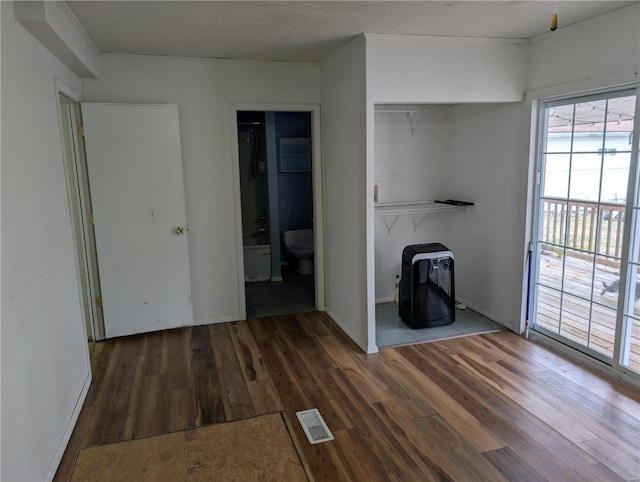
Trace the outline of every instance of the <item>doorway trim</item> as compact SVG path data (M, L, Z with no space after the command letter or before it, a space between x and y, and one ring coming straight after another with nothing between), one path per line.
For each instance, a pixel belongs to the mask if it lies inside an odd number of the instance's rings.
M53 479L63 457L66 448L70 440L89 390L92 379L92 372L88 342L84 346L86 375L74 404L63 434L50 464L45 478L49 481ZM63 127L62 109L60 100L60 96L64 96L74 104L81 102L81 95L58 77L53 77L53 87L60 145L62 164L65 180L67 195L65 208L68 218L68 228L73 231L73 220L70 205L75 201L71 196L71 192L69 188L68 158L65 146ZM80 278L80 272L77 262L75 267L79 302L83 316L85 312L82 291L82 284L89 281ZM82 329L85 340L88 338L87 321L83 318L81 325L76 329ZM76 241L76 235L71 235L72 246L76 254L81 248ZM75 159L70 161L75 163Z
M314 250L315 304L318 311L325 311L325 272L324 201L322 175L321 122L320 105L307 103L230 103L230 123L232 172L234 199L234 206L238 292L239 314L241 319L246 319L246 295L244 279L244 269L241 202L237 117L238 111L283 112L311 112L312 134L312 160L314 235Z
M91 210L91 202L89 190L83 140L77 131L82 123L80 104L81 96L70 87L59 79L55 79L54 83L56 95L56 107L57 111L67 192L67 202L70 227L74 233L73 240L74 250L76 254L76 271L80 300L84 316L88 313L89 319L84 319L85 337L94 341L104 339L104 330L102 322L102 313L96 301L100 295L99 280L97 268L95 243L88 217ZM69 100L69 125L65 127L62 111L61 96ZM68 151L65 140L65 129L69 129L68 135L72 144Z

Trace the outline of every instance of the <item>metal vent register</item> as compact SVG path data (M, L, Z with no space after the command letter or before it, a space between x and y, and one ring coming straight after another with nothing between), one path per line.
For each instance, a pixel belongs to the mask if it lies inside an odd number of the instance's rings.
M317 408L296 412L296 414L307 437L310 444L316 444L332 440L335 440L318 410Z

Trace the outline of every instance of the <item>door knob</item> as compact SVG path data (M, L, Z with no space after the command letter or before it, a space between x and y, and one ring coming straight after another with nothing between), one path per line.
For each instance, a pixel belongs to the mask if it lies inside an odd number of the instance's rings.
M182 227L177 227L176 230L176 234L178 235L182 235L184 232L184 228Z

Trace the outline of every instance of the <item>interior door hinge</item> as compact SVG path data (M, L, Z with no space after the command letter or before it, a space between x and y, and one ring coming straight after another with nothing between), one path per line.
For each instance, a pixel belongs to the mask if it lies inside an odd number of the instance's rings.
M86 136L85 135L85 131L84 126L83 124L79 124L77 127L77 131L79 136L82 137Z
M89 213L88 216L88 221L90 225L94 225L94 217L93 213Z
M103 303L102 298L101 296L96 298L96 307L102 309L103 307Z

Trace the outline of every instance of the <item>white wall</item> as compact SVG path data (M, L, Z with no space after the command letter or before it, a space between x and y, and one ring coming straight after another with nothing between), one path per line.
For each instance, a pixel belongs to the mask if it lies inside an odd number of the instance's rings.
M414 223L420 222L421 216L400 216L389 233L387 227L394 218L375 216L375 263L376 301L387 301L393 294L394 278L400 271L400 252L407 243L441 242L454 252L456 267L456 298L491 318L517 330L520 317L520 296L523 256L527 183L527 162L529 124L524 103L496 104L473 104L433 107L422 114L426 119L417 122L414 138L404 114L376 113L375 162L376 182L382 179L382 202L397 202L453 198L475 202L475 206L461 212L451 212L428 217L414 230Z
M66 441L90 381L86 332L82 318L60 136L57 113L57 95L53 79L61 80L78 93L82 92L82 84L30 34L14 20L12 3L1 2L2 124L1 165L2 182L1 193L2 244L1 263L2 290L1 299L1 434L2 454L0 479L5 480L41 480L52 477L64 450Z
M363 37L359 37L321 62L322 83L323 175L325 195L325 218L327 311L343 330L365 351L376 350L368 339L367 284L367 251L366 220L367 198L365 177L366 173L365 74L365 42Z
M542 35L531 42L531 57L528 89L533 90L554 87L547 93L552 94L577 92L575 89L590 89L614 85L620 82L636 81L640 79L638 70L640 66L640 4L636 4L596 18L565 27L553 32Z
M531 44L527 101L513 104L461 105L451 107L449 149L449 187L453 196L476 201L475 207L450 219L449 242L456 256L456 295L464 302L516 331L523 329L526 286L526 246L530 232L530 216L533 181L530 161L535 147L535 135L530 143L531 101L549 95L566 95L591 89L604 88L636 80L640 61L640 7L635 5L595 19L565 27L534 40Z
M511 104L459 105L450 108L449 169L449 190L451 198L474 201L475 206L449 217L449 247L455 255L456 297L462 302L515 331L519 330L525 249L528 138L529 134L528 109L524 103Z
M551 97L575 95L591 91L616 87L640 81L640 4L635 4L596 18L561 28L555 32L545 34L531 41L530 73L523 116L530 118L537 115L538 102ZM534 196L534 176L536 132L532 132L528 157L522 160L527 164L528 179L525 186L527 190L526 208L520 215L525 218L525 242L529 241L532 235L531 231ZM524 295L525 280L522 280L523 292L521 307L521 319L520 330L524 329L524 310L526 299Z
M531 145L530 135L532 101L549 96L570 94L637 81L640 67L640 6L636 4L598 18L566 27L537 38L529 46L492 43L465 46L470 50L456 54L466 43L443 46L441 59L424 38L426 53L422 53L419 39L387 39L383 36L367 36L368 110L373 110L373 103L467 103L450 107L447 148L448 180L446 186L449 197L472 200L477 204L465 212L448 215L443 230L456 257L456 296L472 307L516 331L523 329L526 286L526 243L530 234L530 217L532 197L531 159L535 145ZM465 62L470 53L494 47L494 54L505 48L504 57L493 58L486 66ZM525 102L497 105L496 102L524 100L523 91L528 88ZM379 222L376 218L376 253L380 243ZM407 148L404 143L395 156L404 156ZM379 148L376 128L375 159ZM427 68L429 64L439 66L440 70ZM382 269L385 283L389 274ZM380 267L376 256L376 276Z
M372 119L375 103L406 104L438 104L516 102L524 100L528 72L529 48L525 41L515 40L373 35L366 35L367 101L367 118ZM481 178L485 183L490 174L484 163L495 165L490 154L503 148L496 144L487 155L467 154L457 142L461 139L453 133L459 126L448 119L448 107L440 107L440 117L434 120L419 141L405 142L382 124L382 113L375 116L375 129L367 133L367 169L376 169L371 184L378 180L379 173L385 173L398 163L409 162L412 168L420 170L410 181L404 179L402 184L412 196L423 180L426 201L440 196L473 201L484 202L480 184L474 185L478 173L488 173ZM412 218L402 217L388 235L382 219L371 211L367 215L369 241L375 245L375 257L368 262L368 286L375 285L375 294L368 297L370 319L368 323L370 334L375 331L374 302L388 299L391 282L398 269L392 258L388 258L388 251L401 251L402 245L412 242L441 242L454 251L456 266L456 297L463 299L468 291L471 295L470 305L499 321L504 321L502 308L494 309L493 299L479 298L478 304L471 303L477 293L469 292L465 278L476 279L477 265L469 266L466 261L473 258L492 234L490 229L484 227L482 239L473 230L482 221L467 223L467 218L477 211L475 207L464 213L452 213L427 219L414 233ZM470 242L461 243L455 236L470 236ZM440 184L433 185L433 173L442 177ZM421 163L416 153L423 149L426 160ZM466 223L469 232L459 232L456 227ZM493 136L492 125L476 127L488 129L487 135ZM504 151L504 164L511 157L511 151ZM382 134L391 145L385 146L385 139L377 139ZM417 133L424 127L417 123ZM401 126L400 119L395 119L395 124ZM466 183L472 184L473 189L467 189ZM466 163L475 163L467 170ZM386 188L382 185L383 200ZM374 187L367 185L367 193ZM486 291L492 287L484 283Z
M375 113L375 148L374 171L375 182L380 184L379 203L390 203L432 200L439 196L447 194L445 185L447 172L446 165L448 158L448 106L432 106L427 109L415 111L412 115L415 130L412 135L410 120L404 112L383 112L379 111Z
M187 218L189 225L189 241L194 322L198 324L235 320L241 317L241 303L238 282L236 216L241 216L240 206L234 206L234 193L230 121L231 103L316 103L320 102L319 69L316 64L234 61L123 55L104 55L102 61L102 74L99 80L85 82L85 99L92 102L173 103L178 105L181 135Z
M470 102L506 102L523 100L527 78L528 45L520 40L479 39L418 36L367 35L367 101L378 103L447 103Z
M379 187L379 204L388 203L430 201L450 197L447 189L449 172L447 168L449 157L449 123L447 106L432 106L427 110L414 112L413 119L415 130L412 136L410 121L404 112L375 112L375 145L374 178ZM447 245L448 213L443 214L387 216L375 215L375 302L387 302L392 300L395 290L396 277L401 271L401 256L404 245L437 242Z

